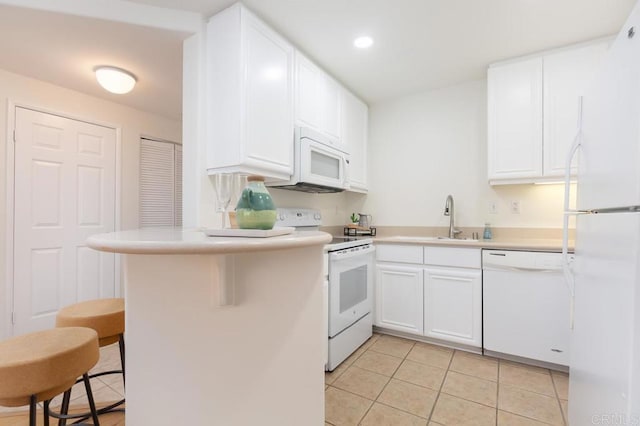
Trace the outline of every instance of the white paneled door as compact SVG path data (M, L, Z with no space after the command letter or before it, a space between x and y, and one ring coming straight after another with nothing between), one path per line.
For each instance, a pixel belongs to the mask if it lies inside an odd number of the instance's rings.
M115 255L92 250L85 245L86 238L92 234L115 231L116 135L115 129L27 109L16 106L15 117L15 169L13 298L13 334L17 335L54 326L56 312L62 307L78 301L115 296Z

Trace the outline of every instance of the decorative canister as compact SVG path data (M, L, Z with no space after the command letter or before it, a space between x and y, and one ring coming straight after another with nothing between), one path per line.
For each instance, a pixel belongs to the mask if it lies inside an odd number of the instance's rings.
M272 229L276 221L276 208L271 197L264 184L264 177L255 175L247 177L247 185L243 191L236 207L236 220L240 229L257 229L268 230Z

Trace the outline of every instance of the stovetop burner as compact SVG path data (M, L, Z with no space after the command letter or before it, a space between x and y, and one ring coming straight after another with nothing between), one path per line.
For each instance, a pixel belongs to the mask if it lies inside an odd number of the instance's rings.
M337 236L333 236L333 237L332 241L328 244L335 244L347 242L353 242L365 239L371 237L363 237Z
M325 246L329 252L346 249L373 244L373 241L371 237L359 237L337 236L333 236L332 241Z

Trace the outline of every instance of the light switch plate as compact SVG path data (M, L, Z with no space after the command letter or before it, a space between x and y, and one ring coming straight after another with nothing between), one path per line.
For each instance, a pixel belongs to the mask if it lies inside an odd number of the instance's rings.
M498 214L498 202L496 201L490 201L488 204L488 213L491 214Z

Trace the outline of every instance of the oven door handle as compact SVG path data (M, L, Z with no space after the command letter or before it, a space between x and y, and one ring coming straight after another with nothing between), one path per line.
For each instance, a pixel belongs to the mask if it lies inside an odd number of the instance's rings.
M364 255L375 252L375 248L373 245L364 249L351 252L352 251L344 251L330 252L329 255L330 260L344 260L352 258L358 256Z

